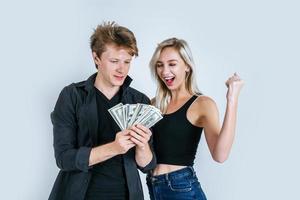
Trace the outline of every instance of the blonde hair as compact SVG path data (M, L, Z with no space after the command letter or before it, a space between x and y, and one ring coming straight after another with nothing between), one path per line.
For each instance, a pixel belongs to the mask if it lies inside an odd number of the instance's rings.
M173 48L178 51L179 54L185 63L190 68L186 75L185 81L185 85L188 92L192 94L201 94L197 86L197 84L194 75L195 70L195 66L192 55L191 51L186 41L182 39L173 38L169 38L159 43L150 61L150 68L152 76L153 76L157 83L157 88L156 95L152 104L156 107L161 110L162 114L166 112L167 106L170 101L171 97L171 93L170 91L165 84L159 77L157 73L156 66L158 60L160 56L160 55L164 48L169 47Z

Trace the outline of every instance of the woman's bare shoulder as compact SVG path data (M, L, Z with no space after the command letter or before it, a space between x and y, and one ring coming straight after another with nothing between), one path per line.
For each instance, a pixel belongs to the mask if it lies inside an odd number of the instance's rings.
M215 102L211 97L204 95L198 95L196 99L189 110L190 110L188 117L189 120L195 124L200 127L204 127L206 124L207 119L211 119L218 115L218 111L217 106Z
M204 107L209 106L215 106L216 104L214 100L210 97L205 95L197 95L197 97L195 101L195 105L196 104L199 106L206 106Z

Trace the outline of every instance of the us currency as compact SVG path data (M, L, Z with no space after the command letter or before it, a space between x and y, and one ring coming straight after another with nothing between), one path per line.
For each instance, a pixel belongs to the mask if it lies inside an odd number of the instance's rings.
M137 124L141 124L149 128L159 121L162 117L160 110L153 106L145 104L128 104L124 105L121 103L109 109L109 113L111 114L113 118L120 128L122 130L124 130L133 125Z
M140 122L142 125L148 128L150 128L156 123L163 118L161 114L155 110L152 110L149 115Z
M134 114L137 107L137 104L126 104L127 106L127 113L126 111L127 115L126 123L126 127L127 129L130 125L131 126L130 122L133 117Z
M157 108L155 106L149 105L151 108L161 115L161 111Z
M150 105L144 104L140 104L138 103L134 113L132 116L132 117L128 125L129 126L135 125L138 120L139 122L139 119L147 110L152 109L148 106Z
M125 105L123 106L122 107L122 115L120 116L121 118L122 124L124 129L126 129L127 125L127 106Z
M150 128L152 126L161 119L162 119L162 116L160 110L153 106L149 105L147 105L148 107L146 111L137 118L133 124L135 124L134 125L139 123L140 124L144 125L148 128Z
M142 122L140 121L142 121L150 115L151 115L151 114L153 111L150 106L146 108L144 112L140 112L136 119L135 120L133 124L134 125L140 123Z
M113 107L108 110L111 115L117 124L120 128L122 130L124 130L124 126L123 123L124 125L123 110L123 105L124 104L121 103L117 104L117 105Z

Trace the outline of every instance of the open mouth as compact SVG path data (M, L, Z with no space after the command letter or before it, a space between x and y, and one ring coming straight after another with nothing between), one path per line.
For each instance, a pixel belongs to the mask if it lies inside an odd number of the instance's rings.
M164 77L164 79L167 85L170 86L171 86L175 78L176 77Z

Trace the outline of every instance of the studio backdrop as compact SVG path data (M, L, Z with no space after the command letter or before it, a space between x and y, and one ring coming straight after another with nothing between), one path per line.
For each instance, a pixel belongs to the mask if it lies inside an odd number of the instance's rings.
M246 82L239 99L238 116L235 141L229 159L223 164L213 162L204 137L201 138L195 162L195 168L203 189L209 200L250 200L254 199L265 200L300 200L299 190L300 170L299 151L299 94L299 57L300 53L299 2L290 0L282 1L261 0L243 1L232 0L196 1L153 0L148 1L129 0L125 1L91 0L42 1L34 0L23 1L19 0L0 1L0 21L1 27L0 36L0 79L1 87L0 110L0 146L1 150L0 181L1 186L0 199L7 200L47 200L58 171L54 157L52 127L50 116L61 89L70 83L84 80L96 71L89 47L89 38L96 26L104 21L114 21L132 30L137 38L139 55L131 64L130 75L133 79L132 86L146 94L151 98L155 95L156 85L150 74L148 65L153 52L159 42L170 37L176 37L184 39L189 43L196 63L196 77L199 88L206 95L214 99L219 108L220 120L223 120L226 102L226 91L225 80L236 71ZM141 174L145 198L149 199L144 174Z

